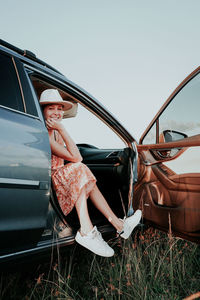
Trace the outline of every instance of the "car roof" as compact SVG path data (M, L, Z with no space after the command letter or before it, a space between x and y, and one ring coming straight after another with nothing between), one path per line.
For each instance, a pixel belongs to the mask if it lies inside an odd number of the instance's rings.
M0 40L0 45L8 49L8 51L9 52L10 52L9 50L12 50L12 52L14 52L23 56L30 59L31 60L40 64L59 74L61 74L60 72L42 60L36 57L36 56L32 51L28 50L23 50L5 41L1 39ZM11 54L13 54L13 53L9 53Z
M14 57L18 58L25 63L30 66L35 67L41 71L47 73L60 80L79 91L88 96L94 100L99 101L97 100L85 90L75 83L73 82L69 79L63 74L59 71L47 63L40 59L36 57L36 55L32 52L28 50L23 50L1 39L0 40L0 50L9 54Z
M69 85L76 89L76 90L81 92L94 99L88 92L70 80L64 75L56 69L47 63L40 59L36 57L36 55L32 52L28 50L24 50L17 47L1 39L0 40L0 50L13 56L20 59L23 63L24 63L48 74L54 76L52 77L56 78Z

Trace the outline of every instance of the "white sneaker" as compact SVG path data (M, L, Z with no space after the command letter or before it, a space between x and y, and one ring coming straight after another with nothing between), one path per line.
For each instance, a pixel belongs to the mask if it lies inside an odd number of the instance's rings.
M139 223L141 219L142 215L142 211L141 210L137 210L132 216L128 217L123 220L124 223L123 228L120 234L119 232L118 232L122 238L127 239L128 239L134 229Z
M80 244L84 247L88 249L94 253L101 256L106 257L110 257L114 255L114 251L103 239L101 233L97 230L96 225L87 235L83 236L81 235L79 231L77 233L75 237L76 242Z

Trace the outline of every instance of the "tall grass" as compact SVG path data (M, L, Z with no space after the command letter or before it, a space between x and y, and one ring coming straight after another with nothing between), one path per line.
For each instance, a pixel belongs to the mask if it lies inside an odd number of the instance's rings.
M174 238L171 234L165 234L151 228L144 231L137 231L130 240L114 239L110 241L115 251L114 257L110 258L103 258L95 255L83 248L77 245L72 246L68 248L66 254L59 255L59 259L53 261L52 264L40 265L34 273L29 272L27 273L20 272L8 275L2 274L0 284L0 299L27 299L110 299L183 299L188 296L200 291L200 248L196 245L178 238Z

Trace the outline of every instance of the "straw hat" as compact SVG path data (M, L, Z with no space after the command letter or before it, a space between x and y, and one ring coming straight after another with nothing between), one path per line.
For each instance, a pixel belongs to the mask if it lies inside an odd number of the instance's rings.
M72 103L68 101L64 101L61 96L57 89L46 89L41 93L40 100L39 100L41 107L42 105L53 104L61 104L63 106L63 110L65 111L70 110L73 106L73 104Z

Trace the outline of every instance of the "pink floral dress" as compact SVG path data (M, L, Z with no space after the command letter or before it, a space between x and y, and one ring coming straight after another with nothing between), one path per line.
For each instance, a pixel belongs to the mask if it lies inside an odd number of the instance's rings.
M64 165L64 159L61 158L54 155L52 155L51 163L52 163L51 167L52 171L52 180L53 184L57 197L59 203L62 210L65 215L69 214L73 208L83 188L85 188L86 197L88 198L89 194L93 189L96 182L96 179L88 167L84 164L80 162L74 163L70 162ZM63 140L61 136L58 132L55 132L55 135L57 142L63 145L64 144Z

